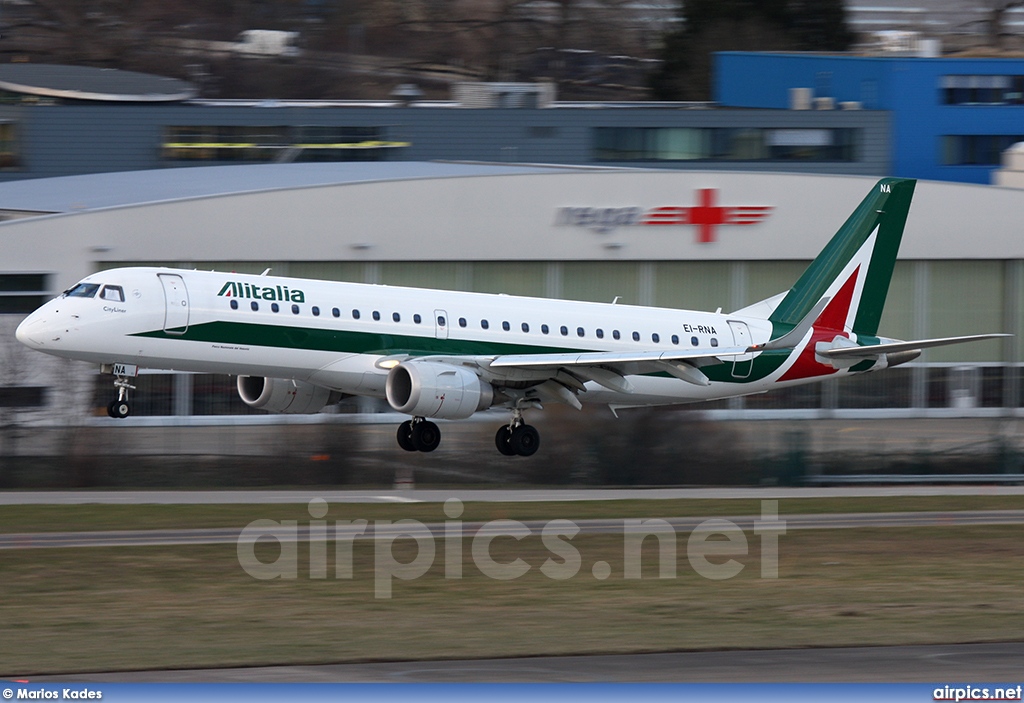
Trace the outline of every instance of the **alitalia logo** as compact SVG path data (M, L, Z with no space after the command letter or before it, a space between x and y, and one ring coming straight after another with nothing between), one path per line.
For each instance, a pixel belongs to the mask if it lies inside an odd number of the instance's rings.
M261 286L249 283L228 281L219 291L218 296L267 300L272 301L287 301L297 303L305 303L304 291L297 289L291 289L287 286Z

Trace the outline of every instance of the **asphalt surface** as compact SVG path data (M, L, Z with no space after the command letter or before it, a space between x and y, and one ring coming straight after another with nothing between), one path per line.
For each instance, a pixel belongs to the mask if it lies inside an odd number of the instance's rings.
M667 523L676 531L690 532L700 529L720 531L723 518L745 531L829 530L834 529L919 527L945 527L975 525L1024 525L1024 510L949 511L830 514L800 514L775 517L743 516L719 518L711 525L703 526L708 517L663 518L656 524L637 519L589 519L572 521L581 534L619 534L648 532ZM309 525L262 527L106 531L22 533L0 535L0 550L13 549L188 545L237 543L242 536L254 542L263 537L274 538L282 542L325 541L339 539L393 539L410 534L408 525L370 523L356 527L346 522L325 528L322 533L311 537ZM459 525L465 537L510 535L507 521L463 522ZM444 538L449 527L443 522L422 525L436 538ZM533 535L540 535L549 521L521 521Z
M282 666L222 669L172 670L79 674L31 678L31 682L228 682L361 682L687 682L933 682L937 684L976 682L998 682L1016 686L1024 680L1024 642L977 644L777 650L755 650L521 658L507 659L398 662Z
M155 504L303 504L317 497L332 503L401 503L442 502L455 497L465 502L521 502L703 499L765 499L924 496L1024 495L1024 486L882 486L778 488L586 489L477 490L461 488L387 491L375 490L290 490L148 491L0 491L0 505L41 505L116 504L132 505Z

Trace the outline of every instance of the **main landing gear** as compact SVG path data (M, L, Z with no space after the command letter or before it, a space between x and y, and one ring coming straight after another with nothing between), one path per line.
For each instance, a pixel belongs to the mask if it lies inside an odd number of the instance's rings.
M431 452L437 448L440 442L441 434L436 424L421 417L416 417L400 424L397 433L397 440L400 447L407 451Z
M506 456L532 456L538 450L540 442L539 432L532 426L526 424L522 417L522 411L517 408L510 423L499 428L495 437L495 443L499 452ZM400 424L397 431L397 440L400 447L407 451L432 452L439 446L441 437L440 430L436 424L421 417L415 417Z
M517 407L514 411L512 419L508 425L500 427L496 433L495 442L498 451L505 456L531 456L538 450L540 441L539 432L532 426L525 424L522 415L522 410Z
M107 410L108 414L111 418L122 419L127 418L131 413L131 405L128 399L128 389L135 390L135 386L131 385L126 376L116 376L114 384L118 391L118 398L107 405Z

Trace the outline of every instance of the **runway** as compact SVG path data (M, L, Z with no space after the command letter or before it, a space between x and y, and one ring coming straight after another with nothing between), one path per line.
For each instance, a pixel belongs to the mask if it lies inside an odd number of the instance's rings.
M173 670L77 674L31 678L31 682L166 682L181 683L344 682L437 683L466 682L904 682L961 683L987 681L1017 685L1021 680L1021 663L1024 659L1024 642L976 644L776 650L752 650L522 658L504 659L360 663L219 669Z
M903 486L711 488L539 489L480 489L352 490L315 489L297 490L227 490L205 491L162 490L144 491L0 491L0 505L69 505L102 504L110 505L183 504L304 504L317 497L332 503L433 503L455 498L465 502L523 502L715 499L777 499L933 496L955 496L1024 495L1024 486L985 485L981 486Z
M745 531L785 533L794 530L822 530L872 528L951 527L974 525L1024 525L1024 510L979 510L975 511L949 511L830 514L797 514L786 516L742 516L715 518L715 522L705 526L705 517L659 518L645 524L643 519L589 519L572 521L582 535L646 533L669 526L678 533L703 529L721 532L722 519ZM353 539L393 540L411 534L409 525L370 522L364 526L354 526L346 520L312 535L308 525L260 527L79 532L21 533L0 535L0 550L52 548L156 546L238 543L240 539L255 541L262 538L273 538L283 542L299 542ZM464 537L511 535L508 521L460 522L458 528ZM417 523L415 531L429 530L433 538L442 539L451 534L452 527L445 523ZM532 535L540 535L550 522L534 520L515 523L527 527Z

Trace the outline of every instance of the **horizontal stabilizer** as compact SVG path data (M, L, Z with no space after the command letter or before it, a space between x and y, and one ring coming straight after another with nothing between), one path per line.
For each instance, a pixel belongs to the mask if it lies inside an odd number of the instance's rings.
M997 338L1010 337L1014 335L1002 333L996 333L932 339L890 343L865 346L846 346L829 349L815 349L818 355L828 358L840 358L853 357L864 358L878 356L882 354L923 349Z

